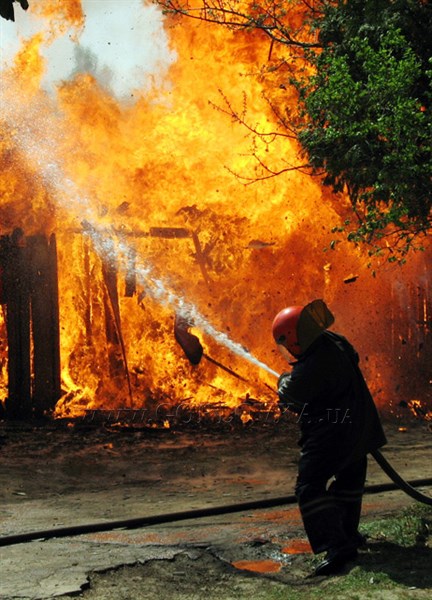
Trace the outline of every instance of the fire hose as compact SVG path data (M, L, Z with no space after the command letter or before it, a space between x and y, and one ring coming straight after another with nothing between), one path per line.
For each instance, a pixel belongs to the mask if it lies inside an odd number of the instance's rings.
M35 541L44 541L50 539L117 530L122 530L142 528L154 525L208 517L247 511L263 509L297 503L297 499L294 495L263 499L233 504L229 504L177 512L168 513L128 519L78 525L0 536L0 547ZM432 485L432 478L419 479L409 482L405 481L394 469L379 450L370 453L385 473L389 476L393 483L369 485L365 489L365 493L374 494L400 489L417 501L432 506L432 499L414 488Z
M393 481L396 486L408 495L419 502L432 506L432 498L416 490L414 486L402 478L382 454L378 449L370 453L387 476ZM419 484L417 481L417 485L431 485L428 483ZM426 479L423 481L431 481Z

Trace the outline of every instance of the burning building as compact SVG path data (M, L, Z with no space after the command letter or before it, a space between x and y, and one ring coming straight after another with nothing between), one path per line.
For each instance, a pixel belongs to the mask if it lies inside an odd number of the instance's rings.
M430 249L411 257L402 268L383 261L373 272L367 250L334 238L333 230L349 213L349 203L341 196L333 199L319 181L297 169L299 154L295 139L278 136L257 136L237 121L253 122L255 131L271 131L273 116L255 72L257 64L270 60L268 40L187 22L168 30L171 57L163 81L136 88L120 100L109 85L111 75L101 79L80 57L71 73L48 92L43 84L48 62L44 49L62 35L79 38L87 19L78 0L60 4L49 0L31 6L44 28L21 40L19 49L3 70L2 88L0 204L1 264L6 286L1 313L2 404L7 415L18 416L38 414L77 417L94 410L138 410L151 420L167 422L182 409L235 410L247 422L256 406L267 412L275 406L275 375L284 367L269 334L273 317L284 305L306 303L315 298L324 298L336 316L335 329L351 338L361 354L363 369L379 406L392 410L402 400L420 398L427 403L430 395L431 307L429 272ZM276 88L288 104L296 101L283 86ZM264 169L271 154L275 172Z

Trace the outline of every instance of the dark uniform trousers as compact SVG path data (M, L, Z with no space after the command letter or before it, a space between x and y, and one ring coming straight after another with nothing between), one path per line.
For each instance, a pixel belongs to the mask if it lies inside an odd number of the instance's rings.
M298 415L301 433L299 443L301 450L295 491L306 532L314 552L319 553L344 547L359 547L358 528L367 469L367 454L385 444L386 440L373 399L358 365L358 356L351 344L342 336L333 332L325 331L293 366L292 372L281 374L278 383L278 394L281 405ZM330 419L325 417L333 414L344 415L343 419Z
M367 467L367 456L343 466L339 457L332 460L327 456L324 461L316 453L302 452L300 457L298 475L295 491L305 530L314 553L321 553L332 548L343 547L357 544L358 532ZM327 483L332 479L331 485Z

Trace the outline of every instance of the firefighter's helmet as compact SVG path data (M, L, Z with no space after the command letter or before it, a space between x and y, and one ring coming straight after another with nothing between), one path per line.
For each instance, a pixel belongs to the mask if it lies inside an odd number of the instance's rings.
M302 353L298 338L297 327L299 319L304 307L302 306L290 306L280 311L276 316L273 322L272 329L273 336L277 344L285 347L292 355L297 356Z
M273 322L272 330L273 336L277 344L283 348L286 348L293 356L297 357L304 353L310 346L321 334L326 329L334 322L334 317L326 305L322 300L315 300L305 306L291 306L283 309L276 316Z

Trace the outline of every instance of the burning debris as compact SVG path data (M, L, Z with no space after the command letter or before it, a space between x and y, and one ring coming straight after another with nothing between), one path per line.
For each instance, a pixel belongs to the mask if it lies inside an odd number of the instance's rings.
M191 334L189 330L192 325L187 319L179 315L176 315L174 325L174 335L177 342L183 350L187 358L192 365L198 365L200 362L203 355L203 347L198 337L193 334Z
M398 405L402 408L408 409L411 413L413 415L417 418L424 421L432 422L432 410L426 408L425 403L417 399L415 399L408 401L401 401Z
M180 345L189 361L193 365L198 365L203 357L208 361L228 373L241 380L246 382L247 380L237 373L228 367L204 353L203 347L198 337L190 333L189 329L194 325L184 317L177 315L176 314L174 326L174 333L176 341Z
M346 277L345 277L343 281L346 284L354 283L358 278L360 276L356 275L350 275Z

